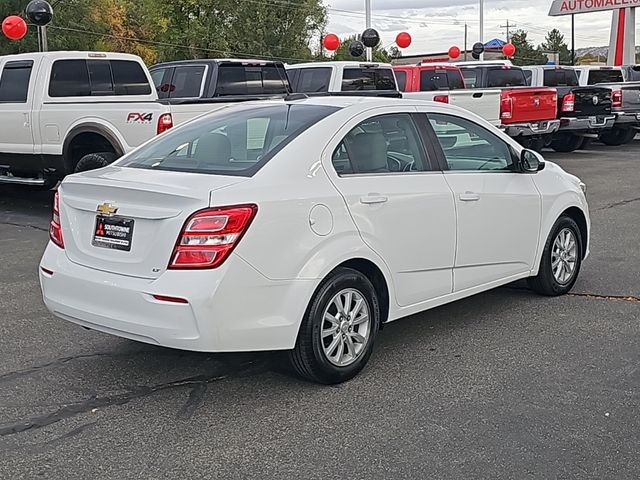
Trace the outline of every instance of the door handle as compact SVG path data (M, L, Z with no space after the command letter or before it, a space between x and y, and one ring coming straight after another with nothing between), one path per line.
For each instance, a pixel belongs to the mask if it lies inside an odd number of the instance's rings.
M464 202L480 201L480 195L476 193L472 192L467 192L459 194L459 199Z
M388 197L384 196L370 196L360 197L360 203L368 205L376 204L380 204L384 203L388 201Z

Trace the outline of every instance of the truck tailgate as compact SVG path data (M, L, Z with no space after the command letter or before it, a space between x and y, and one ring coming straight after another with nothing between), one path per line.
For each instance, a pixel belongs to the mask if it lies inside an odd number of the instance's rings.
M571 91L575 96L575 105L573 115L578 117L585 116L596 116L609 115L611 112L611 90L606 88L593 86L595 87L573 87ZM571 116L569 113L567 116Z
M521 87L516 88L502 89L502 102L511 102L511 109L512 113L511 118L502 117L502 124L510 124L548 120L552 120L556 119L557 109L557 89L544 87L539 88Z
M500 114L500 110L501 92L497 90L452 90L449 94L449 103L466 109L472 112L486 120L495 126L501 125Z

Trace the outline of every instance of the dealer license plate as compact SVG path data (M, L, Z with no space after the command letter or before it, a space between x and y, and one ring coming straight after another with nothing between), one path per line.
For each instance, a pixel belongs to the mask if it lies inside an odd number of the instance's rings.
M96 218L94 233L92 243L93 246L118 250L127 251L131 250L132 237L133 235L134 219L119 217L110 217L99 215Z

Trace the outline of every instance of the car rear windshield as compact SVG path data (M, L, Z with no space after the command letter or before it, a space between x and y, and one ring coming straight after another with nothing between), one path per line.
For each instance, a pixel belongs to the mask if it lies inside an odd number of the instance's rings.
M317 122L339 110L339 108L330 106L283 104L269 106L244 105L232 107L203 118L163 135L129 156L123 158L118 164L123 167L251 177L278 152L299 135Z
M501 67L494 68L490 68L487 73L487 87L508 87L525 86L527 85L526 78L523 71L519 68Z
M217 83L215 94L217 96L254 95L266 95L287 94L289 91L289 85L286 72L282 64L274 64L258 65L239 63L221 63L218 68Z
M622 71L618 69L605 69L601 70L593 70L589 71L588 84L591 85L601 83L616 83L624 81Z
M579 85L577 73L571 69L546 69L544 72L544 86L550 87L577 86Z
M456 70L434 70L430 69L421 71L420 90L423 91L451 90L460 89L464 89L464 84L462 76L460 72Z
M375 90L397 90L395 79L393 72L390 68L368 68L345 68L343 72L342 91Z

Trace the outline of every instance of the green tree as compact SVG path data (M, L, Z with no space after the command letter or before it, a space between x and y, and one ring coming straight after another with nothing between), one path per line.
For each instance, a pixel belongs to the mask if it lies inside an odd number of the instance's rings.
M558 52L560 64L572 64L571 53L565 41L565 37L559 30L554 28L547 33L545 40L541 45L541 48L546 51L554 52Z
M361 55L362 56L356 57L352 56L348 49L351 43L357 40L357 36L352 36L343 40L331 59L337 61L349 61L353 60L358 61L366 61L366 52ZM391 57L390 53L378 46L373 49L373 62L386 63L390 61Z
M543 65L547 63L547 58L540 48L536 48L533 44L527 37L528 33L523 30L518 30L511 35L510 41L516 48L516 53L512 60L515 65Z

